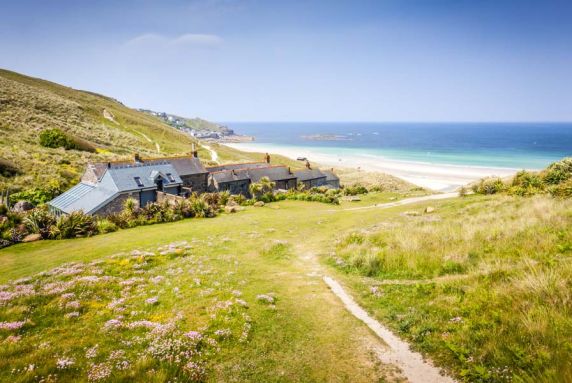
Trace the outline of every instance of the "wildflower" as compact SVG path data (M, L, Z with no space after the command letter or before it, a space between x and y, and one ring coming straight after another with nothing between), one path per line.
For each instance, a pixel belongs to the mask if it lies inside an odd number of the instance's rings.
M206 369L203 363L190 361L184 366L184 370L187 374L191 381L203 381L205 377L206 371Z
M375 296L376 297L381 297L383 293L382 292L379 288L378 286L372 286L370 289L371 294Z
M103 327L104 330L115 330L121 328L123 325L124 324L120 321L122 320L114 319L113 319L106 321Z
M65 293L60 296L61 299L64 300L70 300L75 298L75 293L71 292L69 293Z
M67 313L65 315L66 318L76 318L80 316L80 313L78 311L75 311Z
M150 278L150 281L155 284L158 284L164 281L165 277L160 275Z
M158 297L152 297L147 299L146 298L145 303L148 305L154 305L158 303Z
M111 375L112 370L110 366L106 363L101 363L97 364L92 364L89 371L88 372L88 381L93 382L94 382L106 379Z
M128 324L127 327L130 329L142 328L153 329L160 325L159 323L154 322L146 320L138 320L140 321L135 321Z
M123 298L118 298L120 299L115 299L110 302L107 306L110 309L115 309L124 304L125 303L125 299Z
M457 316L458 317L451 318L450 321L452 323L459 323L463 321L463 319L461 317Z
M256 300L262 303L274 304L273 303L275 302L275 298L273 296L266 294L259 294L261 295L257 295Z
M242 296L242 292L238 290L233 290L232 293L234 296L238 297Z
M230 329L218 329L220 330L216 330L214 333L218 338L223 339L230 338L232 335L232 331L231 333Z
M248 303L245 301L241 299L236 299L236 303L243 307L248 308Z
M197 342L201 340L203 336L202 335L202 334L196 331L190 331L184 334L190 339Z
M75 364L75 360L72 358L59 358L56 363L57 369L64 370L62 369L67 369Z
M92 359L96 357L97 356L98 348L99 347L96 343L96 345L86 350L85 357L89 359Z
M0 330L17 330L21 328L25 325L26 322L24 321L18 321L14 322L0 322Z
M78 309L80 306L80 302L76 300L77 301L71 301L66 304L65 308L68 309Z

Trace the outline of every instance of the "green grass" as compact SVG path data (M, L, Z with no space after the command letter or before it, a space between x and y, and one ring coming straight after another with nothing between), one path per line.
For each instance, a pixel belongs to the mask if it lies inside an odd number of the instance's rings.
M472 196L384 209L344 210L357 205L344 201L340 206L294 201L285 201L209 219L196 219L130 229L90 238L22 244L0 250L0 284L36 274L68 262L113 261L112 254L124 253L115 262L136 249L154 249L171 242L185 240L193 246L188 255L160 261L147 270L145 276L165 275L169 282L168 288L147 284L131 301L140 317L164 323L178 311L186 319L176 323L181 332L203 327L206 336L221 328L231 328L232 339L220 343L220 349L203 358L209 381L369 381L388 378L388 366L377 364L368 349L376 342L368 331L344 310L317 275L325 270L352 289L358 301L375 316L462 381L570 381L572 323L571 300L572 202L540 197ZM108 339L99 329L114 314L103 306L68 329L61 310L48 301L44 305L51 310L47 321L27 303L0 310L2 321L14 321L39 315L21 331L24 348L45 339L56 345L50 352L15 353L2 354L6 364L22 366L33 360L52 369L43 373L57 373L64 380L83 375L67 375L54 368L56 357L75 352L71 344L59 340L82 333L81 348L104 341L107 350L120 348L119 339ZM206 313L217 303L200 295L210 288L220 301L233 300L232 290L240 290L252 327L247 341L238 341L245 324L241 311L212 318ZM155 382L171 379L181 371L151 359L145 362L156 371ZM395 195L387 193L370 193L366 202L373 204L386 202ZM128 279L133 270L113 264L103 275L124 275ZM112 284L96 294L106 303L119 289ZM198 262L210 273L200 274L206 284L200 288L193 283ZM150 307L141 304L144 297L159 295L159 305ZM256 296L268 293L277 298L274 305L260 302ZM143 379L145 367L134 367L131 377ZM78 368L88 368L90 362L78 358ZM425 206L435 206L435 213L423 214ZM419 212L418 216L404 215L409 211ZM52 322L52 332L44 330ZM182 273L168 273L182 268ZM143 352L144 344L135 349Z
M572 381L572 370L569 362L572 352L572 202L539 197L527 199L510 197L483 198L470 197L443 203L436 213L417 216L397 216L381 229L365 232L355 232L339 241L330 262L346 274L346 281L359 291L360 302L374 312L376 316L414 344L419 349L431 355L439 364L452 368L464 380L482 382L520 381L535 382L544 381L557 382Z

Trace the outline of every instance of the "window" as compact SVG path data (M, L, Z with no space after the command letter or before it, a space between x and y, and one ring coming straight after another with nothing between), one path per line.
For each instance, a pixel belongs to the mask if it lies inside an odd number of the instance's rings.
M175 179L171 173L166 173L167 179L168 177L169 182L176 182Z
M140 177L134 177L135 182L136 182L139 187L143 187L144 186L143 182L142 182Z

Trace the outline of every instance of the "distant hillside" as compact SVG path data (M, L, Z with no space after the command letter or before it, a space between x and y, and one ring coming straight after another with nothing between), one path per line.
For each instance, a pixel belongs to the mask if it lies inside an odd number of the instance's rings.
M174 129L155 118L125 106L117 100L90 92L76 90L47 81L29 77L5 70L0 70L0 161L0 190L9 187L16 189L49 184L59 184L63 189L78 179L87 161L112 159L130 156L137 151L145 156L154 156L190 152L193 139L187 135ZM39 135L43 130L58 128L72 138L79 140L96 149L95 153L77 150L66 150L62 148L47 148L39 145Z
M169 125L175 128L183 131L194 136L208 138L219 138L223 136L227 136L234 135L234 131L226 126L222 125L199 118L187 118L164 112L158 112L146 109L139 109L139 111L157 118Z

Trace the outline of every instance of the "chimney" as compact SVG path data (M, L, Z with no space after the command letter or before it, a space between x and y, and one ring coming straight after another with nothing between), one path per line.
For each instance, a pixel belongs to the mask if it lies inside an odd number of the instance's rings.
M141 157L140 157L138 153L135 153L134 156L134 162L137 163L142 163Z
M291 170L291 167L288 167L288 172L289 174L293 174Z
M192 143L192 152L191 150L192 157L197 158L198 158L198 150L197 152L195 143Z
M307 159L306 162L306 167L307 169L311 169L311 165L309 161Z
M107 164L107 168L110 169L111 167L111 162L108 162Z

